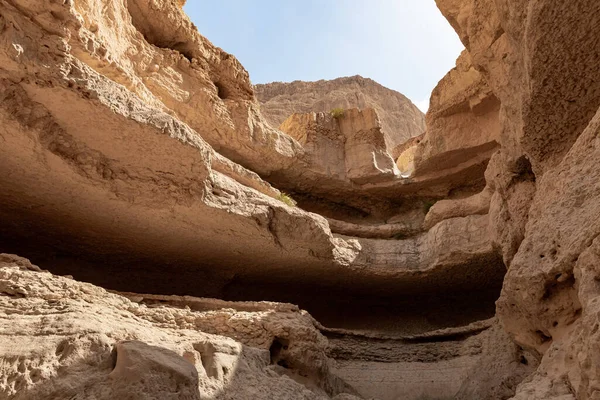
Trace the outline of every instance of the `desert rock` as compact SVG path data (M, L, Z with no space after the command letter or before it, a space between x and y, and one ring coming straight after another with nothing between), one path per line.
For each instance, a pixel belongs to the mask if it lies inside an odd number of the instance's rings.
M0 2L0 249L0 297L0 398L17 399L382 399L594 399L598 394L598 240L598 137L600 133L600 85L596 80L599 49L600 4L591 2L437 0L440 9L467 48L433 91L426 117L403 96L360 76L315 82L276 83L254 86L238 59L211 44L188 19L179 0L76 0L67 2L14 0Z
M327 81L323 80L314 82L295 81L290 83L276 82L265 84L255 85L256 95L261 104L261 112L273 127L277 127L291 115L295 113L322 112L327 113L336 108L346 109L357 108L373 108L380 117L387 147L393 157L397 157L396 147L412 137L419 135L424 131L424 119L423 114L408 98L397 92L386 88L370 79L359 76L352 76Z

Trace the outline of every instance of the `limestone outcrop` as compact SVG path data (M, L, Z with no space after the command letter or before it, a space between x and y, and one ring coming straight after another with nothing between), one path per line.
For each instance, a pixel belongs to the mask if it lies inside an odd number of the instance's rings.
M0 2L2 30L0 80L0 171L0 250L24 255L53 272L122 292L207 296L232 300L276 300L293 302L315 311L322 323L341 329L338 305L356 304L346 311L359 314L352 328L360 332L373 328L371 308L397 302L407 305L382 317L382 328L401 314L415 322L406 326L411 334L467 324L490 317L503 270L486 235L475 235L475 229L485 229L485 219L473 222L469 215L447 220L428 232L422 228L424 195L444 195L464 180L437 176L413 182L399 177L377 114L372 109L347 110L341 119L318 113L314 135L305 116L291 117L288 133L271 128L261 117L247 74L237 61L201 37L175 2L111 2L98 9L96 0L59 3L22 1ZM141 335L115 336L116 349L127 355L118 371L126 371L128 363L140 363L152 375L158 370L154 358L164 361L167 375L184 386L193 399L196 379L192 370L173 354L153 347L159 343ZM130 384L141 392L158 396L171 388L140 388L142 376L122 373L112 389L90 380L93 393L116 397ZM466 310L439 316L438 305L466 302L460 291L475 287L470 295L486 299ZM78 374L87 375L76 367L64 375L65 382L40 390L38 398L51 397ZM340 163L317 156L325 139L340 150ZM290 207L279 189L304 189L298 200L300 207ZM85 356L103 362L108 342L95 343ZM336 226L312 211L320 207L342 217ZM441 237L454 235L457 248L442 247ZM464 265L473 271L454 284ZM302 194L318 195L313 209ZM19 397L19 390L8 386L5 393ZM51 344L41 344L44 351L55 351ZM27 354L10 353L10 357L29 358ZM10 286L10 296L22 290ZM39 280L56 279L44 273ZM122 340L143 341L122 344Z
M326 354L328 341L317 329L309 315L292 305L261 303L246 304L236 311L235 304L192 298L186 300L163 298L156 304L140 295L126 297L108 292L98 287L42 271L23 258L0 253L0 309L2 313L1 336L13 339L0 342L1 371L0 397L11 399L69 399L75 397L106 399L118 398L137 399L251 399L266 392L269 398L326 399L341 393L356 393L333 374ZM313 384L305 386L306 380Z
M127 260L139 257L167 264L168 254L178 254L178 265L195 265L211 275L208 293L216 296L226 283L243 270L252 272L252 264L265 266L265 260L255 258L257 250L277 268L283 267L282 259L291 260L285 247L300 256L312 258L319 264L346 264L354 255L353 245L332 237L324 219L287 206L278 199L280 193L252 172L217 154L204 138L206 130L179 116L183 111L170 109L147 88L155 81L149 76L146 81L135 74L141 67L128 58L118 58L125 48L106 49L103 57L115 58L115 65L97 66L102 63L92 45L112 31L94 27L101 22L121 27L113 32L129 32L128 40L136 39L137 57L155 59L165 73L175 73L181 64L193 76L206 80L211 73L216 80L214 48L206 44L208 53L202 55L204 39L195 32L196 50L189 50L192 62L182 52L153 46L135 28L136 17L127 15L130 6L134 15L139 11L136 5L111 3L115 14L96 15L95 2L53 4L49 11L35 3L2 3L2 17L6 28L3 35L0 105L2 118L1 176L3 190L0 194L3 242L5 247L28 242L16 238L48 237L48 248L38 248L38 257L53 259L67 268L69 262L53 255L53 248L68 248L67 253L88 254L90 260L120 254ZM214 86L201 90L202 96L214 96L201 105L221 108L223 113L211 112L212 117L201 119L226 127L230 125L214 118L227 114ZM220 77L225 88L248 77L232 57ZM178 8L172 8L169 16L184 24L187 19ZM305 237L297 243L288 242L285 231ZM276 132L287 144L295 141L284 133ZM123 77L127 74L135 84L129 90ZM306 230L300 227L298 217L313 227ZM301 249L304 240L320 242ZM231 96L244 90L230 87ZM124 63L123 72L118 71L117 61ZM240 100L235 107L252 104ZM233 146L247 139L231 140ZM240 75L235 81L227 74ZM279 157L274 144L272 155Z
M408 162L423 164L417 157L417 152L430 147L428 141L420 145L423 136L416 137L396 148L402 151L401 157L396 161L391 156L392 152L384 140L385 136L378 115L374 109L368 108L361 110L355 108L344 110L335 116L328 113L294 113L280 125L280 129L298 141L304 151L290 168L272 173L267 179L281 189L294 194L299 200L302 207L308 210L323 213L322 208L316 208L326 203L353 208L364 214L386 221L399 213L397 203L403 198L447 198L452 192L473 193L484 188L484 170L496 145L495 141L474 150L467 145L456 152L463 155L466 161L458 164L438 162L426 169L420 168L418 174L402 171L401 159L408 153L412 154ZM452 151L448 151L438 156L446 159ZM327 217L335 219L340 216L325 213Z
M100 399L123 398L248 399L252 398L323 399L394 398L399 391L415 396L464 391L471 386L469 370L488 358L501 355L512 360L534 359L506 339L490 341L489 336L498 336L498 325L494 321L474 324L460 329L439 330L426 335L388 336L372 336L324 328L305 312L290 304L262 302L230 302L184 296L165 296L128 293L112 293L93 285L50 274L20 257L0 253L0 310L3 322L0 334L13 340L0 342L1 374L0 397L12 399L67 399L77 396ZM487 370L493 378L491 385L499 390L511 385L507 365L496 360L496 367ZM436 378L438 384L423 386L420 380L394 380L399 376L429 369L429 364L437 367L426 376ZM520 363L512 366L522 375L533 367ZM385 385L370 385L369 381L393 378ZM357 380L357 368L369 370Z
M437 0L438 6L458 33L468 52L472 62L500 102L500 151L494 155L486 173L487 191L493 192L489 212L492 239L509 267L497 309L503 327L517 343L537 353L542 359L539 370L519 386L515 399L589 399L597 395L593 353L590 346L594 342L596 313L595 304L599 293L595 286L593 252L596 235L593 211L598 200L595 191L596 162L595 142L598 130L598 109L600 105L600 86L595 78L596 62L600 53L600 43L594 31L600 24L598 2L580 1L558 4L548 1L525 2L457 1Z
M600 6L593 0L579 0L560 4L550 1L437 0L438 5L467 48L433 92L424 130L422 114L403 96L360 77L308 83L253 85L239 61L204 39L184 13L181 0L92 0L56 1L0 0L0 254L0 266L0 368L0 399L132 398L233 399L472 399L594 399L598 394L598 227L596 221L599 186L600 85L595 77L600 51Z
M500 103L483 78L482 74L475 69L466 50L457 60L456 67L443 78L432 92L429 109L426 116L427 126L426 132L419 141L399 154L399 162L408 157L413 163L402 168L403 175L425 174L431 170L441 170L471 163L480 163L484 160L488 160L497 149L500 134L499 111Z
M399 176L379 114L371 108L348 109L337 120L327 113L292 115L281 132L264 121L247 74L235 58L217 49L198 33L180 9L180 2L156 1L150 5L140 1L101 2L82 0L67 3L19 1L1 2L0 81L0 250L24 255L56 275L39 271L25 260L3 255L1 285L3 336L23 340L2 347L2 396L10 398L70 398L74 396L167 398L177 391L182 398L342 398L378 396L393 399L398 391L418 397L427 393L398 381L379 394L373 391L379 374L353 388L351 371L361 358L380 371L389 362L378 357L379 341L365 340L363 350L341 357L348 340L328 341L333 329L344 330L354 339L393 333L401 372L422 365L422 356L438 345L439 335L427 336L428 332L462 327L491 317L504 268L489 239L486 216L452 215L430 229L423 227L428 197L442 197L474 178L460 169L439 171L412 180ZM477 337L483 330L467 331L438 356L456 372L453 386L442 383L429 392L455 392L483 351ZM292 302L313 312L319 323L295 306L203 300L172 295L191 295L233 300L275 300ZM294 207L282 189L292 193L300 207ZM128 293L119 296L99 287Z
M390 180L398 175L398 171L394 162L388 151L377 113L371 108L360 110L355 108L344 111L342 115L335 117L325 113L293 114L281 124L280 129L300 142L312 157L307 163L311 169L317 169L324 177L332 176L341 180L351 181L358 184Z
M296 81L288 83L278 82L255 85L256 95L260 103L261 112L273 127L279 127L291 114L300 113L320 112L327 113L336 108L346 109L357 108L361 109L373 108L380 117L386 143L392 157L397 158L396 147L412 137L420 135L424 131L425 123L423 114L410 100L400 93L385 87L370 79L359 76L352 76L327 81L323 80L312 82Z

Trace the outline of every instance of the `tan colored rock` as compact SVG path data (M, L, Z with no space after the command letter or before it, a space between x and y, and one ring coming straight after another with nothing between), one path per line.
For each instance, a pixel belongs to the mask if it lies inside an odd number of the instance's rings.
M538 362L534 355L524 350L514 343L495 319L493 326L482 334L482 355L468 373L460 388L453 398L457 400L477 399L486 400L495 400L512 398L519 384L536 370Z
M131 398L168 397L176 394L178 398L199 400L201 398L198 392L199 380L198 372L194 364L175 352L158 346L150 346L143 342L135 341L122 341L115 344L112 356L114 367L108 376L112 384L112 396L119 398ZM213 371L205 360L206 375L215 377ZM222 368L231 368L233 363Z
M336 118L326 113L293 114L281 124L280 128L300 143L305 151L292 168L270 176L270 180L286 191L320 198L333 203L351 206L384 220L399 212L393 205L401 196L412 197L441 197L465 187L470 191L483 183L483 173L490 155L489 151L473 154L464 162L447 168L443 166L413 177L397 168L400 164L392 159L384 141L378 117L373 109L349 109ZM409 146L420 141L420 137L397 147L397 151L407 149L403 154L411 152L407 162L412 164L417 146ZM314 211L314 205L301 201L300 205ZM327 215L335 220L335 215Z
M509 269L498 310L507 329L522 343L543 352L554 338L560 338L566 327L577 319L584 304L576 291L581 287L588 287L586 281L577 281L577 261L581 255L592 243L597 234L595 224L589 222L595 218L596 163L598 156L593 144L599 131L600 119L597 115L557 167L547 172L537 184L537 191L529 213L529 221L525 231L525 237ZM528 306L518 306L524 303Z
M188 126L220 154L281 186L282 182L298 182L298 192L317 185L333 201L357 197L348 195L356 191L350 185L340 188L310 176L310 165L305 165L304 149L296 140L266 124L261 114L247 73L234 57L215 47L198 33L193 25L175 2L162 0L149 5L143 2L133 1L112 3L104 10L85 0L78 1L76 6L67 4L51 6L51 14L42 6L26 0L19 0L20 7L5 6L4 18L29 20L38 15L44 15L45 24L28 26L25 22L24 29L31 35L27 38L17 31L8 30L4 58L7 72L14 81L27 76L23 71L39 70L48 82L67 84L73 89L94 92L105 81L88 78L97 75L106 79L107 98L114 93L109 85L120 85L121 96L103 102L119 111L124 111L127 97L137 97L140 105L165 113ZM369 183L394 177L394 166L381 151L361 153L372 146L366 148L355 146L356 157L370 158L375 155L374 166L368 175ZM38 43L45 43L49 51L37 54ZM253 184L253 188L272 194L270 189L260 189L261 184ZM64 78L54 71L70 71ZM224 163L217 159L217 169L222 168ZM307 175L308 184L297 176ZM19 56L15 48L22 49L24 56ZM366 174L358 168L357 178ZM372 193L365 196L376 198L379 194ZM69 48L61 48L65 41L69 43ZM231 171L236 168L229 166L226 170ZM87 95L95 97L100 95L93 93ZM414 106L406 103L409 110ZM285 186L284 190L296 189ZM244 184L251 182L244 178ZM373 146L380 147L375 141Z
M482 192L464 199L451 199L439 201L432 205L427 214L424 221L424 228L429 229L441 221L449 218L460 217L465 217L471 215L487 214L489 210L491 197L493 192L487 185Z
M385 239L396 238L404 238L418 234L420 230L418 224L419 220L414 219L410 221L405 221L401 223L389 223L373 225L365 224L358 224L327 218L332 233L335 233L348 236L367 238L381 238Z
M236 59L213 45L198 33L196 28L178 5L169 0L161 0L150 4L142 1L112 2L108 9L101 11L91 2L81 0L77 4L77 11L68 9L65 5L61 11L71 19L88 21L68 34L80 40L72 40L72 53L77 59L98 72L123 85L142 98L146 104L168 110L179 119L187 124L220 153L254 171L263 174L287 166L301 149L293 140L268 126L260 115L248 74ZM91 30L91 21L96 21Z
M456 63L456 67L447 74L438 84L432 93L429 109L426 116L427 128L425 133L397 147L398 156L396 162L402 178L431 182L444 176L453 175L463 181L454 183L454 190L472 185L471 194L484 188L483 175L488 161L499 148L500 131L499 112L500 102L489 87L481 73L476 70L467 51L463 51ZM469 215L466 210L456 215ZM447 194L433 196L444 198ZM439 221L438 217L432 217L434 221ZM425 226L432 226L431 222Z
M532 3L508 0L501 3L489 1L478 1L436 0L437 5L458 33L470 54L474 65L484 73L485 79L502 104L502 145L517 158L524 153L529 157L535 173L542 172L558 163L588 123L600 105L600 86L593 78L595 69L593 60L598 56L598 42L588 34L598 23L598 5L595 1L571 2L555 7L548 1ZM582 21L578 21L580 15L585 17Z
M55 4L48 8L29 0L19 0L16 8L6 5L2 18L18 21L36 18L45 20L43 24L37 25L26 22L23 26L28 33L27 37L15 30L7 30L3 65L11 80L18 80L28 75L24 71L39 71L47 82L66 84L76 91L81 90L91 97L100 96L94 92L104 81L89 77L97 75L106 79L106 99L115 93L109 86L118 84L122 95L102 102L121 112L127 109L127 97L137 97L140 104L152 110L162 111L189 127L220 154L289 191L310 192L311 187L317 187L319 194L333 202L363 196L367 199L350 204L371 211L380 207L373 206L381 192L389 199L394 196L386 187L368 194L349 185L337 186L332 182L312 176L302 146L291 137L269 126L263 119L247 73L234 57L217 48L200 35L176 2L163 0L148 4L137 1L111 3L105 10L86 0L61 5ZM369 150L381 148L376 133L366 146L352 145L355 158L365 161L375 156L372 170L352 172L362 184L389 180L395 185L395 167L383 152ZM242 178L243 182L264 193L278 195L261 184L249 184L253 179ZM236 169L217 160L217 167L231 172ZM403 100L409 115L412 108L420 120L420 112ZM401 96L381 89L383 98ZM452 188L444 187L432 190L441 195ZM37 52L38 43L44 43L48 51ZM64 77L55 71L70 71ZM384 139L389 142L388 134L383 130ZM60 47L68 41L68 47ZM243 174L233 173L239 178Z
M281 124L280 129L297 140L304 146L305 152L306 168L312 172L343 181L347 184L351 181L359 184L363 183L390 180L399 174L386 146L378 117L373 109L368 108L364 110L353 109L345 110L342 116L336 117L323 113L293 114ZM321 177L317 176L312 180L317 180Z
M509 267L523 240L525 235L525 228L528 218L528 214L535 191L535 183L528 180L524 181L516 182L507 189L504 197L497 192L492 196L489 208L490 222L490 226L492 230L492 239L494 246L498 248L503 257L505 264Z
M465 290L475 287L479 290L492 289L497 281L504 273L504 267L493 249L487 233L488 215L472 215L467 217L447 219L439 223L423 234L397 240L389 240L357 238L361 251L350 267L372 269L388 279L395 279L403 283L397 288L406 294L415 294L421 292L434 293L438 291ZM468 266L468 276L462 276L460 270ZM380 288L384 288L386 284L382 283Z
M3 237L48 235L50 248L71 248L65 251L87 253L90 259L98 259L107 254L121 254L124 260L141 257L163 265L172 254L180 258L181 264L210 275L207 293L217 294L237 272L257 272L251 265L262 266L269 264L287 277L286 264L296 256L314 258L315 274L320 275L324 265L343 265L354 255L353 245L332 237L325 219L287 206L276 198L279 192L251 172L219 155L187 124L176 118L142 85L128 87L118 83L120 75L111 75L110 69L92 69L88 51L78 36L69 36L72 43L66 47L67 33L91 34L84 26L63 22L32 3L19 9L2 3L2 19L8 24L0 52L4 66L0 73L1 162L0 218L5 222L0 229ZM71 5L52 5L54 14L76 21L84 16L108 24L122 24L121 33L129 31L138 46L156 57L166 69L169 60L188 67L187 59L171 52L169 57L161 50L147 43L125 19L126 8L116 9L123 22L108 18L85 1L76 9ZM27 15L46 15L49 26L34 24ZM156 275L136 288L163 284L164 279ZM295 232L299 241L289 241L286 232ZM108 27L99 29L94 35L109 35ZM123 66L135 70L128 58L122 58ZM181 291L190 292L195 285L189 281ZM18 43L24 51L20 55L12 52ZM297 218L309 223L311 228L303 229ZM49 34L47 30L56 24L55 31L65 35ZM48 250L31 249L43 258ZM36 79L29 78L25 71L35 71ZM128 268L115 268L116 275L126 272ZM102 280L113 275L104 273L96 277ZM115 47L112 52L125 51L122 47ZM78 276L77 267L68 273ZM220 104L208 101L203 106ZM350 257L340 264L336 260ZM200 76L208 71L199 69Z
M311 113L301 114L297 113L292 115L281 124L280 129L298 141L303 147L305 151L303 157L306 164L305 168L310 172L314 172L317 177L319 176L342 181L346 180L346 169L345 138L340 130L337 120L327 113ZM295 181L294 185L301 187L302 183ZM310 179L314 183L315 179Z
M470 54L473 63L500 101L501 149L486 172L487 183L494 192L489 210L493 241L509 267L497 308L503 326L517 343L537 352L542 358L539 370L518 387L515 399L566 399L593 398L598 395L593 345L597 329L595 254L596 166L598 157L594 143L598 134L600 97L600 86L594 78L600 43L592 33L600 23L600 5L592 0L559 4L549 1L514 2L438 0L437 4L458 33Z
M423 137L413 149L406 150L402 158L412 153L410 175L424 174L432 170L448 169L482 155L489 157L497 149L500 134L499 111L500 103L481 75L472 64L468 51L463 51L456 63L456 67L443 78L432 92L429 109L426 116L427 129Z
M339 393L344 384L330 373L325 351L328 342L315 328L310 316L293 308L275 310L256 302L254 311L239 311L232 308L215 308L202 311L170 305L166 296L160 304L139 304L95 286L41 272L22 258L0 255L0 314L3 320L1 335L13 340L0 342L1 374L5 382L0 387L0 397L11 399L68 399L80 395L102 399L121 398L125 399L172 398L197 399L244 399L257 398L321 399ZM287 343L276 352L272 343ZM202 299L192 299L191 304L202 304ZM219 331L222 336L207 333ZM277 362L287 367L276 366Z
M345 110L343 116L337 119L341 132L345 138L345 148L346 172L349 179L357 183L375 182L391 179L399 174L394 161L388 151L377 113L371 107L363 110L351 109Z
M416 167L416 157L418 145L424 137L424 133L408 140L394 149L393 153L397 155L396 163L399 170L402 178L408 178L412 176Z
M494 318L461 327L438 330L421 335L398 337L375 335L361 335L351 331L337 331L333 334L329 334L330 354L334 359L334 369L336 373L354 383L355 388L364 396L385 400L396 400L399 392L407 399L440 398L465 399L507 399L513 395L517 384L538 365L535 358L515 345ZM377 381L378 385L369 385L373 381Z
M412 146L401 152L396 161L397 166L399 170L400 175L404 178L408 178L413 175L416 167L415 162L415 156L417 152L417 146Z
M307 399L359 399L358 394L379 393L378 399L394 399L400 389L412 399L425 392L436 395L457 389L461 381L445 382L419 389L412 383L401 380L383 385L376 378L418 370L420 379L450 377L468 380L468 370L498 344L487 339L488 321L468 326L397 338L371 338L347 332L328 341L319 331L318 324L305 312L292 305L262 302L229 302L185 296L164 296L129 293L111 294L98 287L42 271L23 258L2 254L0 260L0 316L7 322L1 326L2 335L13 337L13 341L0 344L1 372L9 384L0 387L0 393L10 399L40 398L67 399L81 393L98 398L137 398L244 399L254 398ZM350 377L359 365L368 366L370 372L352 380L361 390L357 391L340 378ZM512 364L496 361L495 373L501 371ZM390 365L397 367L395 372L388 369Z
M355 108L363 109L368 108L373 108L381 119L381 124L387 146L395 159L398 155L394 149L410 138L421 134L424 130L424 117L421 111L407 98L398 92L386 88L370 79L359 76L334 79L329 81L324 80L313 82L296 81L289 83L275 82L262 85L255 85L256 95L261 104L261 112L273 127L277 127L292 114L297 113L322 112L327 113L336 108L348 109Z
M48 262L48 267L116 289L142 292L150 288L156 292L199 293L216 297L232 293L238 296L255 295L254 284L267 278L266 287L273 296L287 296L291 291L280 288L283 283L292 282L296 285L320 285L325 288L343 287L347 290L373 291L387 295L398 292L399 287L418 289L419 275L405 271L398 273L399 260L379 268L370 268L368 249L352 238L333 237L325 218L291 207L272 197L278 194L251 172L222 158L190 127L155 105L151 106L125 87L97 72L61 47L63 38L46 35L19 11L4 4L3 18L13 18L27 27L27 33L11 31L15 39L24 41L27 58L16 60L9 55L10 45L3 48L7 68L2 70L0 113L3 145L0 149L0 184L0 206L2 246L21 249L35 257ZM397 188L371 186L373 197L384 191L389 197L399 188L410 194L409 183L396 179ZM52 53L39 53L27 34L47 44ZM37 81L20 80L25 66L37 72ZM453 180L437 178L444 191L453 185ZM356 123L347 129L361 129L368 126ZM165 267L170 276L177 279L165 279ZM478 282L480 275L474 274L472 282ZM337 195L353 193L352 188ZM459 268L460 258L451 268ZM82 43L73 43L73 50Z
M574 280L573 289L566 284L554 291L551 297L546 300L550 308L550 312L554 311L560 323L553 327L552 337L546 344L547 349L544 354L539 369L528 379L521 384L515 398L516 400L531 399L565 399L594 398L597 394L599 360L598 356L598 327L600 314L597 265L600 258L600 247L596 237L592 242L586 245L573 266ZM562 324L562 318L572 305L567 302L565 294L559 294L561 290L565 292L570 291L572 297L576 297L581 307L575 321L569 324ZM540 324L540 319L534 319L532 324ZM503 305L501 310L504 316L507 310ZM577 141L575 148L583 137L584 133ZM556 304L562 305L557 312ZM570 158L568 152L565 162Z
M9 256L0 256L0 311L2 336L16 339L0 346L0 392L10 398L116 398L313 399L372 395L383 377L394 378L416 366L427 372L428 364L440 361L431 375L419 374L424 381L432 377L460 377L427 393L411 389L410 396L458 391L482 356L482 330L460 328L490 316L505 268L498 253L512 255L525 231L511 220L525 221L533 184L499 163L498 174L478 197L467 197L484 189L484 174L496 136L497 105L476 67L463 59L432 102L432 127L441 128L445 118L463 131L430 130L425 143L399 144L407 137L420 132L422 116L406 98L357 77L348 82L369 85L375 99L395 100L391 111L379 103L354 109L347 107L340 119L323 113L294 114L277 130L265 121L247 73L236 59L204 39L181 10L182 1L46 1L16 0L0 4L0 249L18 249L66 278L40 271L25 260ZM370 313L350 321L363 333L355 344L334 352L353 351L343 370L352 378L356 365L377 370L356 391L333 372L328 342L314 319L294 306L269 303L239 303L166 295L176 293L236 299L299 299L309 304L316 300L328 323L341 320L336 304L321 305L327 300L338 301L356 317L362 305ZM380 374L382 348L365 340L364 329L399 330L412 336L394 339L396 372ZM314 203L350 216L337 221L288 205L280 189L315 198ZM421 149L406 160L420 172L406 178L399 175L394 152L414 147ZM434 209L423 232L424 199L453 197ZM72 277L128 293L112 294ZM511 356L498 360L498 372L515 361ZM499 198L486 214L490 189ZM454 342L435 353L441 336ZM502 375L498 381L518 381L520 370L513 377ZM505 151L517 167L522 157ZM390 303L396 313L380 318ZM495 382L473 392L496 390ZM543 312L531 324L546 324ZM364 360L361 345L374 353ZM391 399L399 385L384 390ZM448 365L450 374L438 373Z

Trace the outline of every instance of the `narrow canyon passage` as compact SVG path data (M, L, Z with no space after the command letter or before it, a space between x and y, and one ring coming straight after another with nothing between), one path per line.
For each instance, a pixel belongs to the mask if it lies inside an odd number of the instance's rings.
M319 81L261 82L214 38L206 27L186 15L185 0L8 0L0 5L0 340L0 400L132 399L227 400L573 400L597 398L600 332L600 224L596 224L600 194L600 85L598 79L600 4L597 0L552 1L434 0L428 2L459 47L424 95L412 99L361 75ZM323 4L302 4L302 12L346 42L339 48L305 24L287 23L276 35L292 50L269 57L261 42L259 66L277 69L284 56L301 55L303 73L316 66L310 56L325 59L337 49L363 64L421 84L422 72L407 74L382 62L384 55L438 67L442 64L427 61L425 46L414 58L389 34L385 52L356 42L325 21ZM234 38L258 23L262 32L279 21L259 11L239 24L214 17L205 4L193 5ZM383 20L350 8L332 10L337 18L348 12L354 22L377 24L361 37L377 39ZM284 40L284 33L301 33L304 28L317 40L306 52ZM402 37L414 42L420 36L395 18L413 6L394 11L382 5L396 26L412 31ZM429 20L414 19L438 44L442 42ZM322 70L309 79L335 76Z

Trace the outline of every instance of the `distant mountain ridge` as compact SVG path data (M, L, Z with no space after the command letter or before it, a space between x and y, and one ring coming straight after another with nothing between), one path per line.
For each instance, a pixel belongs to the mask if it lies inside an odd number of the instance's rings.
M395 153L394 149L412 137L422 134L425 129L425 121L424 114L403 94L385 87L371 79L357 76L343 77L331 80L321 80L313 82L295 81L287 83L279 82L255 85L255 93L261 105L261 112L272 126L277 127L289 116L294 113L319 112L327 112L334 108L374 108L379 115L388 148L391 152Z

